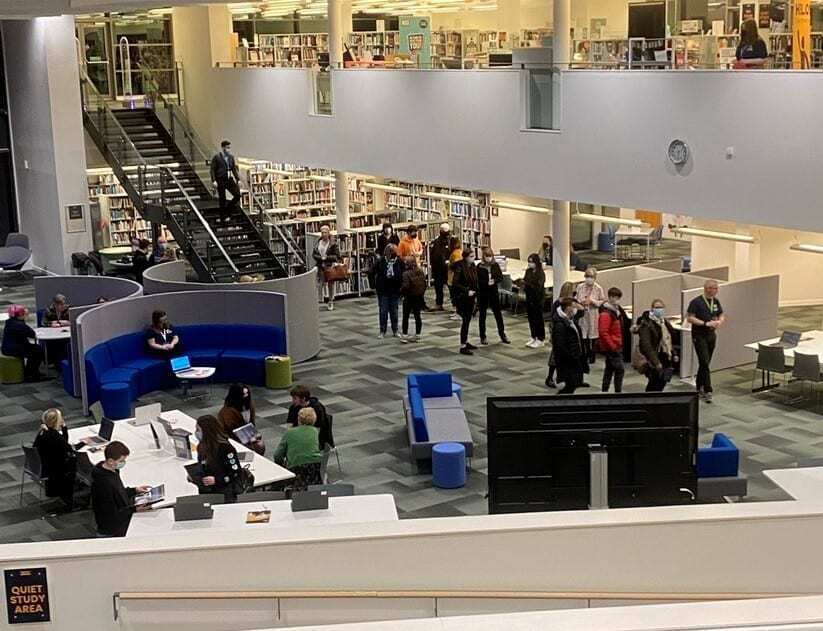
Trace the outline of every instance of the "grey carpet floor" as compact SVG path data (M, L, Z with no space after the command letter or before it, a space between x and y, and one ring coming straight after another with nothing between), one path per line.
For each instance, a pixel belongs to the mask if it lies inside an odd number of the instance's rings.
M321 311L322 351L317 359L295 367L296 381L308 385L335 416L335 435L339 448L342 470L333 462L330 467L332 480L353 483L359 493L393 493L402 518L449 516L486 513L486 470L485 405L487 396L545 394L546 351L523 348L529 334L525 316L506 314L506 327L513 344L506 347L495 340L471 357L458 355L458 322L441 313L425 313L422 342L405 345L395 338L377 339L377 305L373 298L339 300L334 312ZM750 479L748 502L788 498L761 474L764 469L796 466L823 455L823 417L815 409L814 401L788 404L782 390L754 395L750 392L752 365L717 372L715 404L700 406L701 443L709 442L714 431L727 432L741 449L741 469ZM53 500L40 499L37 485L27 481L20 503L22 456L20 444L34 439L42 410L53 405L62 408L70 426L88 423L77 400L65 394L58 381L0 387L0 543L85 537L93 535L93 520L89 510L79 510L67 515L51 515L57 505ZM477 447L466 487L455 490L434 489L429 472L419 471L409 462L407 436L400 408L406 373L424 370L449 371L463 387L465 407ZM283 432L289 397L286 392L254 389L259 426L271 453ZM160 392L144 397L141 402L161 401L165 409L181 409L193 416L217 412L224 389L217 385L210 399L192 402L181 401L177 392ZM810 329L820 327L823 308L794 308L781 311L781 328ZM5 283L0 296L0 308L14 301L34 306L30 282ZM646 382L628 369L626 391L641 391ZM600 382L602 368L598 362L588 380L594 385ZM675 381L674 389L689 389L687 385ZM477 320L470 333L476 342Z

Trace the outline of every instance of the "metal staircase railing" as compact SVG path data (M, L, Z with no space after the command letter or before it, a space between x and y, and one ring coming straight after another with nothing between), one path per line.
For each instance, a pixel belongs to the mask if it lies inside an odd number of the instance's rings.
M284 242L286 249L287 260L285 265L287 274L291 276L291 268L290 257L294 257L304 269L306 264L304 255L300 250L299 246L292 236L275 222L268 223L277 234L280 240ZM265 205L261 200L259 196L252 191L250 186L249 192L253 205L257 211L256 216L256 220L259 230L262 234L265 223Z
M215 281L214 258L216 252L236 274L237 268L188 193L168 165L162 164L160 159L147 158L141 154L117 119L110 107L81 66L80 75L84 126L103 155L134 205L143 217L153 222L166 224L202 281ZM202 227L209 239L206 243L205 252L198 251L191 232ZM157 186L149 186L157 175Z

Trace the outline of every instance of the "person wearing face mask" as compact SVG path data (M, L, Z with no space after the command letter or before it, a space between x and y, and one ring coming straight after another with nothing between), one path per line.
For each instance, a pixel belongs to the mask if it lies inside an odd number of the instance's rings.
M422 264L423 245L421 241L418 237L418 227L413 225L408 228L405 236L401 239L397 249L397 256L402 259L410 257L414 257L418 265Z
M167 359L182 354L182 348L179 337L175 334L168 319L166 312L162 310L155 310L152 314L152 322L150 326L146 331L145 338L149 354L158 358Z
M379 313L379 331L378 338L382 339L386 336L389 319L391 321L392 335L398 337L398 310L402 285L403 267L395 246L390 244L386 248L383 258L378 262L376 271L375 286L378 301Z
M315 262L317 271L318 293L318 302L323 303L323 287L327 285L328 295L328 311L334 310L335 285L335 281L326 281L326 271L331 269L340 259L340 251L336 240L332 234L329 225L322 225L320 229L320 237L313 248L312 255Z
M719 288L717 281L708 279L704 284L704 293L691 301L687 309L687 320L691 325L693 346L699 365L696 377L696 387L702 399L708 403L712 402L713 394L710 365L716 344L717 336L716 332L725 322L725 314L717 296Z
M143 239L139 239L135 250L132 255L132 271L137 282L142 284L143 280L143 275L146 269L150 268L149 253L150 241Z
M221 143L221 151L211 158L210 171L212 183L218 194L220 214L220 221L227 222L231 214L240 207L240 190L239 186L240 174L234 157L231 152L231 142L224 139ZM227 190L232 196L231 202L227 204L226 195Z
M561 287L558 298L552 304L551 308L550 327L550 338L554 339L552 333L554 324L559 316L559 312L561 300L565 298L569 298L573 300L575 296L575 283L567 280ZM553 346L550 352L548 361L549 369L547 377L545 381L545 385L550 388L556 388L557 386L554 380L554 376L556 372L556 364Z
M401 291L403 297L402 316L402 328L401 343L418 342L422 331L422 321L421 312L423 308L426 285L426 279L425 275L412 256L405 260L406 269L403 273ZM415 321L415 332L414 336L408 336L409 318L413 313Z
M549 266L553 265L553 238L549 235L544 235L542 243L538 253L542 265Z
M92 470L91 498L98 534L109 537L125 537L133 513L151 510L149 505L135 507L135 497L139 494L148 492L152 486L124 487L120 473L126 465L126 460L130 452L127 446L118 440L107 444L104 451L104 460L96 465Z
M522 283L525 293L527 314L531 338L525 345L530 348L539 348L545 346L545 323L543 317L543 308L545 300L545 275L538 253L533 253L528 256L527 267Z
M596 282L597 269L589 265L584 274L584 282L579 284L576 291L577 300L583 307L583 314L579 324L582 335L585 354L589 363L595 363L595 350L599 334L598 327L599 308L607 299L605 290Z
M436 311L444 311L444 288L447 283L449 268L449 259L451 252L450 244L451 240L450 231L450 225L444 222L440 226L439 234L437 238L432 241L429 258L435 292L436 302Z
M244 384L235 383L230 385L222 407L219 411L217 417L227 435L231 435L233 431L249 423L255 424L255 408L252 401L250 388ZM261 455L265 455L265 444L261 435L257 433L254 440L246 445L250 449Z
M564 386L557 394L571 394L583 384L584 365L587 369L586 359L583 351L581 333L575 321L575 317L577 310L577 304L572 298L562 298L558 308L552 330L552 343L557 372L558 381L563 382Z
M382 226L382 230L377 238L376 253L380 259L382 257L387 245L391 244L397 246L400 244L400 240L398 236L394 231L391 223L385 222Z
M642 314L637 325L637 331L639 339L638 353L642 359L633 359L633 365L647 377L646 392L656 392L663 391L673 374L675 365L678 361L673 343L674 335L673 327L666 319L665 303L659 299L654 299L651 305L651 309Z
M230 442L227 435L217 418L212 415L205 415L198 418L195 436L198 442L197 449L197 459L203 466L204 475L198 482L200 493L223 493L227 503L235 502L237 496L241 479L241 465L237 452Z
M613 287L608 290L608 301L602 303L599 309L598 329L599 333L599 347L605 358L602 392L608 392L613 378L614 382L614 389L616 393L621 393L625 369L623 361L624 351L624 345L630 344L630 337L625 336L628 320L627 316L620 303L622 292L618 287Z
M480 340L482 345L488 345L486 334L486 320L487 310L491 307L497 326L498 334L502 343L511 344L506 335L499 298L498 286L503 279L503 273L495 259L493 250L489 247L483 247L482 252L482 260L477 267L478 283L478 303Z
M460 316L457 310L457 305L454 293L453 282L456 269L462 264L463 256L463 247L458 237L451 237L449 245L450 251L448 262L447 282L450 302L452 306L452 312L449 317L453 320L459 320Z
M476 303L478 287L478 274L474 254L471 250L464 250L462 261L455 269L452 284L455 303L462 322L460 332L460 354L472 356L477 347L468 342L468 334Z

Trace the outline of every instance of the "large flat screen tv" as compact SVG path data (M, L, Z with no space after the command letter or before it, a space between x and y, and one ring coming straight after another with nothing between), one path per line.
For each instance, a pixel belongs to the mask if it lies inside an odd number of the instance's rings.
M487 399L489 514L502 513L586 509L590 502L590 452L605 449L608 457L608 507L625 507L692 503L697 492L696 458L698 429L698 398L696 393L667 393L606 394L522 397L496 397Z

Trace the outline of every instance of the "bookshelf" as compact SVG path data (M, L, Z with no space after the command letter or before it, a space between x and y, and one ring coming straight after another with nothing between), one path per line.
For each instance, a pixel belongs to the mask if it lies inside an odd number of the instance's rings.
M99 249L113 246L130 245L133 238L152 240L151 224L142 218L111 169L107 168L87 169L88 192L93 220L95 225L94 236L95 248ZM170 244L174 238L165 226L161 226L161 234Z
M440 61L447 59L452 60L462 60L463 56L462 39L462 33L459 31L436 31L431 33L431 57Z
M551 38L553 33L551 29L545 28L539 28L535 29L521 29L519 35L519 47L545 47L545 40Z
M347 42L352 52L358 60L370 57L395 55L399 53L400 47L400 36L399 31L367 31L348 33Z
M317 63L320 53L328 53L328 33L302 33L285 35L269 34L259 34L258 39L258 48L261 61L270 61L277 65L292 67L309 67Z

